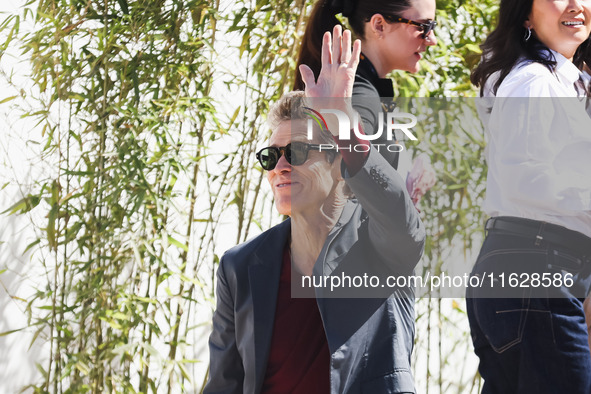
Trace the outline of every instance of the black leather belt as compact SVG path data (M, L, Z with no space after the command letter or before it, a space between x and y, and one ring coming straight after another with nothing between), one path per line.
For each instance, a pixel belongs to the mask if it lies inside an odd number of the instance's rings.
M591 238L590 238L579 232L557 225L540 221L515 217L507 217L502 216L490 218L487 222L485 228L487 231L494 230L509 233L527 238L533 240L535 245L541 246L542 242L564 247L580 254L586 257L591 257Z

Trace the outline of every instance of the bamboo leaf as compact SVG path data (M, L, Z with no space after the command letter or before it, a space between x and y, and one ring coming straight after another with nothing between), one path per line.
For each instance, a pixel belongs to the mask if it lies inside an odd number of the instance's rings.
M0 214L4 214L8 213L8 215L12 215L16 213L22 214L28 212L34 208L39 204L40 200L39 196L29 195L19 201L9 208L2 212Z
M117 0L124 14L129 14L129 9L128 5L127 0Z
M28 245L27 246L23 252L23 255L25 255L29 250L37 245L41 242L41 239L37 239Z
M12 96L4 98L5 99L0 100L0 104L3 104L14 99L19 96L14 95L16 96Z
M181 372L182 376L190 382L192 381L188 371L187 370L183 363L184 362L182 362L177 363L177 364Z
M91 368L85 363L81 361L78 361L75 365L76 369L78 369L81 373L85 375L89 375L91 371Z
M151 345L147 343L143 343L142 346L151 356L158 358L160 358L160 353Z
M182 243L171 236L169 234L168 238L168 242L180 248L186 252L189 252L188 247L187 245Z
M58 217L58 211L56 206L49 211L48 220L46 230L48 242L49 246L54 249L57 248L56 226L56 222Z
M32 350L31 349L33 345L36 341L39 336L43 331L45 328L45 326L41 324L34 334L29 345L28 350Z
M35 365L37 369L42 375L45 378L47 378L47 371L42 367L40 363L35 363Z
M22 331L22 330L27 327L23 327L23 328L7 331L0 333L0 337L6 336L16 332Z

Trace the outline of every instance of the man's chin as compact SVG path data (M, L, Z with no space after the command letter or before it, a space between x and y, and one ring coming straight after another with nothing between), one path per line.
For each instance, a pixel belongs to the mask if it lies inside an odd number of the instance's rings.
M277 204L276 202L276 208L277 212L281 215L287 216L291 216L291 204L281 203Z

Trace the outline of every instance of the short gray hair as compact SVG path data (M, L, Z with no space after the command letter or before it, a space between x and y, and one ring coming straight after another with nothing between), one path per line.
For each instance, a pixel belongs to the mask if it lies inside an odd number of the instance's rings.
M308 119L308 115L304 108L305 107L310 107L309 99L306 98L304 91L297 90L285 93L278 101L271 106L268 117L267 123L271 130L273 130L279 126L282 122L294 120L304 120ZM319 138L321 144L330 144L335 145L335 142L332 136L329 132L318 132Z

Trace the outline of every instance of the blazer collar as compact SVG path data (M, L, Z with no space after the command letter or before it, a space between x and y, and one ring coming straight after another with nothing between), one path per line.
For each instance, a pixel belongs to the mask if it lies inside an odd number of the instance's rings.
M291 220L287 219L270 230L267 236L254 252L254 257L249 266L249 282L252 295L254 328L254 350L255 378L255 393L261 390L265 375L270 348L275 314L283 254L291 229Z
M393 84L391 80L387 78L380 78L375 68L369 59L362 53L360 57L360 60L357 71L357 75L367 80L375 87L378 92L379 96L383 98L390 98L394 96Z
M287 219L271 228L268 232L265 238L254 251L254 259L249 263L252 265L260 264L268 266L277 266L278 260L276 259L281 259L285 245L291 232L291 218L287 218ZM281 265L279 260L279 269Z

